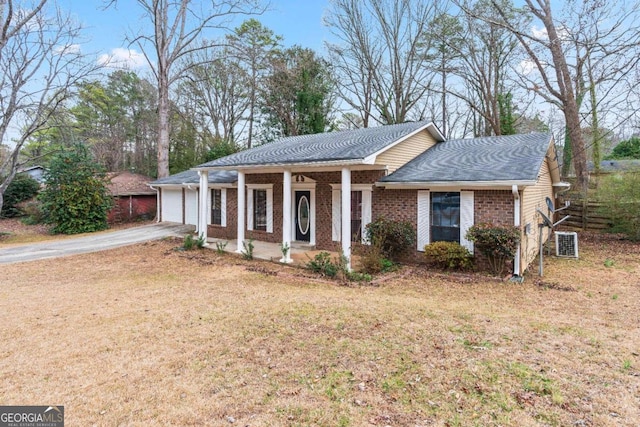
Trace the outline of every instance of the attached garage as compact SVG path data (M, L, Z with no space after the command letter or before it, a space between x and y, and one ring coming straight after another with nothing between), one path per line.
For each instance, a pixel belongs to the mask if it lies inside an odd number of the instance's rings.
M199 202L199 177L196 171L189 170L160 179L150 183L151 188L157 190L159 195L159 210L158 221L163 222L175 222L198 226ZM220 226L224 228L227 220L226 209L226 188L232 188L237 179L237 173L229 171L209 172L209 185L207 199L207 211L211 212L211 188L218 188L219 205L218 210L225 209L224 214L219 213ZM208 223L211 223L211 213L207 216Z
M165 188L160 189L160 198L161 202L160 213L160 221L165 222L172 222L183 223L183 192L182 188L169 188L165 187Z

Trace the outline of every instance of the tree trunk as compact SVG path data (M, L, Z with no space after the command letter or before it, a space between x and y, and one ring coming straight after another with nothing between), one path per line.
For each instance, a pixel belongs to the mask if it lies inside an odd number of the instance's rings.
M166 77L159 73L158 104L158 132L157 155L157 178L163 178L169 176L169 98L168 81Z
M549 0L544 2L544 14L540 17L547 30L550 42L549 45L553 59L557 78L561 93L563 96L562 102L567 130L572 148L573 162L576 175L578 188L585 193L588 187L588 176L585 145L580 125L580 119L578 105L573 90L573 84L561 43L551 13Z

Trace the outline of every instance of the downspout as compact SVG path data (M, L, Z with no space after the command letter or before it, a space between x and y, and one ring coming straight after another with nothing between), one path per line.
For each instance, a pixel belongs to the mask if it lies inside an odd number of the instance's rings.
M520 228L521 224L521 204L520 197L517 185L512 185L512 191L514 199L514 226ZM514 276L519 277L520 274L521 245L519 241L516 248L516 252L513 265L514 265L513 272Z
M156 198L157 196L156 203L156 209L157 207L156 216L156 222L160 223L161 219L161 197L162 197L160 189L155 187L151 185L149 185L150 188L156 191Z

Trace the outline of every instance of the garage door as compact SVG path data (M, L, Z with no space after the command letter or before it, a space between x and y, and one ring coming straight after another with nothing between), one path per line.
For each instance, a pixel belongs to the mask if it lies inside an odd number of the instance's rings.
M185 224L197 226L198 216L198 191L194 190L185 189Z
M162 189L162 199L161 212L162 216L161 221L166 222L176 222L181 223L183 222L182 213L182 189Z

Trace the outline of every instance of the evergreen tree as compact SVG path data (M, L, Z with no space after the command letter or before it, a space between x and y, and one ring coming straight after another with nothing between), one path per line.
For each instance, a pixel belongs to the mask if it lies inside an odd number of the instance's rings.
M54 157L44 175L45 183L45 188L39 196L46 218L47 223L53 224L53 233L73 234L103 230L107 228L107 214L112 205L112 199L107 189L104 171L91 157L86 147L79 144L74 146L72 150L62 152Z

